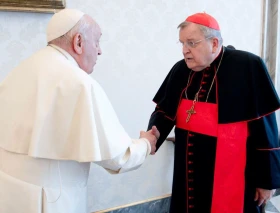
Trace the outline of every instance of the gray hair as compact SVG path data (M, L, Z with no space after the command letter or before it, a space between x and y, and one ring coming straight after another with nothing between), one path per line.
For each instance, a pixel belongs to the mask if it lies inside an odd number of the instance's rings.
M81 33L86 40L86 38L87 33L86 32L91 26L90 24L84 16L83 16L75 26L65 34L57 38L50 42L48 43L54 43L60 45L70 45L72 42L73 38L77 33Z
M219 46L221 46L223 43L223 39L221 35L221 32L218 30L213 29L199 24L196 25L198 25L200 30L203 34L205 38L210 37L215 37L217 38L219 42ZM188 26L191 22L190 22L185 21L180 24L179 24L177 28L180 29L182 29Z

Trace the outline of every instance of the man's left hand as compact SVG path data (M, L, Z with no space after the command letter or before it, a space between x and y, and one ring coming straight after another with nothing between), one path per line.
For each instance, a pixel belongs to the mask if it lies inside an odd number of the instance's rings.
M275 189L271 190L264 189L260 188L256 188L255 198L254 200L258 202L258 206L261 206L262 204L266 204L271 198L275 192L276 191Z

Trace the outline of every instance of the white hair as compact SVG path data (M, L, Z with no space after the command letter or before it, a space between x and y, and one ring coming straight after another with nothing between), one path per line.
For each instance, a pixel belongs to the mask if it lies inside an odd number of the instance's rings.
M223 43L223 39L221 35L221 31L220 30L216 30L199 24L196 25L198 25L200 30L203 34L205 38L210 37L216 37L219 41L219 45L220 47ZM185 21L180 24L179 24L177 28L180 29L182 29L188 26L188 25L193 22L190 22Z

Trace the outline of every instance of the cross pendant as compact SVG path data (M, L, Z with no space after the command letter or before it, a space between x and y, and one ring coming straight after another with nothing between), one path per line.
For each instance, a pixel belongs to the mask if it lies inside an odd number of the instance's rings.
M186 123L188 123L192 115L196 113L196 111L194 109L195 105L194 102L190 109L186 111L188 114L188 115L186 119Z

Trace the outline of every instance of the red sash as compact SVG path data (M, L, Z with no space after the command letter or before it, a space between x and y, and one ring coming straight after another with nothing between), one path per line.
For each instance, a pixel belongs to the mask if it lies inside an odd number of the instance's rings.
M187 110L189 110L193 104L193 101L182 99L177 113L176 126L179 128L206 135L217 137L216 157L215 161L213 193L211 211L211 213L243 213L244 197L244 191L245 179L244 177L246 161L246 142L248 134L247 122L240 122L228 124L218 124L218 109L217 104L201 102L196 102L194 109L196 113L192 115L187 123L186 120L188 115Z

